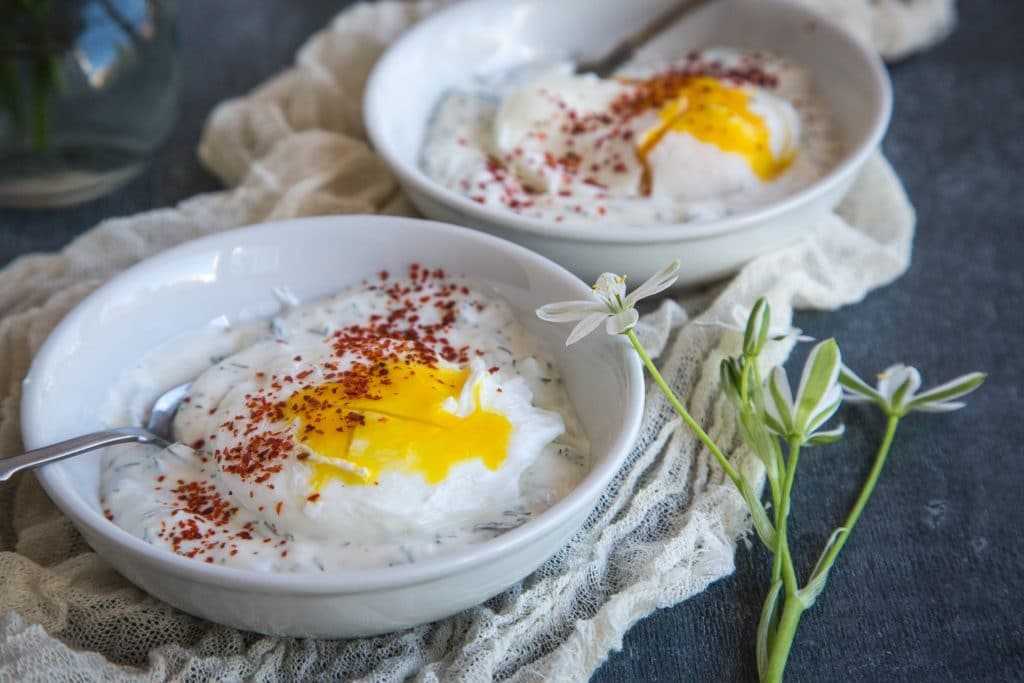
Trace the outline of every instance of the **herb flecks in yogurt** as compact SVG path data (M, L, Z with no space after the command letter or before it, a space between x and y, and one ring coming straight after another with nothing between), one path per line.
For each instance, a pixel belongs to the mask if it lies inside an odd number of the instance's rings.
M838 145L829 114L814 93L808 71L771 55L719 49L693 54L669 64L632 68L613 80L573 74L569 65L558 65L485 92L454 92L443 98L430 125L422 156L424 171L441 184L481 204L500 207L530 218L590 224L596 230L603 224L636 226L709 220L772 201L803 188L827 172L836 161Z
M473 282L416 265L401 279L384 274L338 295L306 306L286 300L286 310L272 321L233 328L212 329L156 351L115 389L109 422L125 423L163 387L183 380L181 367L199 375L175 420L177 444L157 457L145 447L112 448L106 453L102 486L103 507L113 521L147 542L202 561L274 572L328 571L344 567L382 567L414 561L489 538L532 517L564 496L587 471L589 448L550 358L514 317L509 305ZM202 359L219 358L201 372Z

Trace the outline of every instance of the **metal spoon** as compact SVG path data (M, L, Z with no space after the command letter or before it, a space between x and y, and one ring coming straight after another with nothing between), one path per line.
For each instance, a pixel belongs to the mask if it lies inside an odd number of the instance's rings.
M610 51L598 58L579 62L575 68L575 73L592 73L602 78L608 78L623 64L633 57L637 50L674 25L683 17L708 4L714 0L687 0L660 14L636 32L626 37L615 45Z
M164 393L155 401L148 417L145 429L138 427L128 427L105 430L77 437L27 452L22 455L0 460L0 482L5 481L18 472L105 447L128 443L151 444L165 448L175 441L172 432L173 420L179 406L188 393L191 384L187 383L177 386Z

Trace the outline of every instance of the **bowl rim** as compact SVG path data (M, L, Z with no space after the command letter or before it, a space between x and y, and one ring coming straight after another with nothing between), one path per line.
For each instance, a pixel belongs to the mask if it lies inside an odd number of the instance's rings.
M514 231L544 238L607 244L647 244L663 242L683 242L711 238L754 227L777 219L825 195L858 170L879 145L889 125L893 104L892 85L882 60L872 48L826 16L790 0L772 0L773 4L791 13L800 22L814 21L819 32L823 31L857 55L870 76L873 95L878 104L867 132L845 155L843 159L825 174L801 190L759 207L745 210L720 219L695 224L680 223L645 226L618 226L617 230L596 230L588 224L568 221L560 223L521 216L510 212L482 205L434 181L419 169L418 163L409 164L390 145L382 124L387 107L388 93L395 89L386 86L390 69L403 59L401 52L414 41L446 24L492 7L505 7L507 0L466 0L432 14L402 34L376 62L369 75L363 97L364 126L373 149L381 156L403 186L457 212L470 221L487 223Z
M608 451L567 496L523 525L487 541L408 565L365 569L344 569L324 574L275 574L202 563L146 543L115 524L84 503L82 493L66 491L66 479L49 470L53 465L36 470L36 476L54 503L76 524L126 554L118 562L140 563L181 578L235 589L270 594L345 594L408 586L455 574L498 559L546 536L575 515L589 512L599 495L624 463L640 431L645 392L642 366L623 338L608 339L621 348L628 380L629 395L624 397L624 428L613 441ZM113 292L137 282L139 276L199 251L230 248L267 235L295 235L294 231L340 221L357 223L364 230L367 222L415 224L417 231L429 230L455 243L469 241L488 249L497 249L511 258L556 274L572 293L585 297L591 289L566 269L540 255L507 241L472 229L415 218L385 216L339 215L285 220L237 228L186 242L142 261L120 273L81 301L52 331L36 355L24 381L21 405L21 427L24 435L39 434L46 415L35 396L45 389L33 378L40 376L67 342L65 338L86 320L89 311Z

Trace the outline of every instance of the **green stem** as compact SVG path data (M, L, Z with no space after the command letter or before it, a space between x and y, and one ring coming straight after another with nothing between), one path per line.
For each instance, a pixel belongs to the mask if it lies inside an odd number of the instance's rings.
M799 588L788 543L787 531L793 485L800 455L801 445L799 441L791 441L789 457L785 469L785 478L780 507L776 520L777 549L773 567L773 582L781 573L785 588L785 599L781 617L770 641L768 659L765 674L765 680L772 683L781 681L782 677L798 624L804 609L798 594Z
M820 562L816 575L820 575L828 572L848 539L874 489L878 479L887 459L900 419L899 415L891 414L888 419L885 435L876 455L875 460L867 479L853 507L850 511L843 525L844 530L837 538L835 542Z
M757 356L752 354L744 356L741 392L742 410L748 411L747 416L759 414L763 409L762 382L757 367ZM780 471L779 464L780 460L777 456L777 450L771 451L773 452L761 454L765 460L766 474L769 483L772 500L776 513L776 522L781 499L781 493L779 477ZM751 395L751 391L757 392L755 401ZM773 438L770 443L774 446L776 442ZM741 419L751 419L745 418L741 415Z
M762 627L767 635L767 647L760 645L767 650L771 649L777 638L778 624L776 618L778 611L777 606L769 611L763 611L761 619L768 621ZM783 534L776 534L776 546L773 553L771 572L771 590L775 590L775 586L781 583L783 564L783 554L778 543ZM781 518L782 511L781 499L782 493L777 486L773 488L774 516L775 529L783 528L784 524ZM759 663L759 673L766 675L768 670L761 672ZM776 462L782 462L780 455Z
M739 487L746 483L742 476L733 466L713 441L688 412L668 385L640 342L633 329L629 329L626 334L634 349L640 357L650 375L663 394L675 410L691 430L714 456L727 475Z
M766 670L765 681L776 683L781 681L797 626L805 608L802 600L794 593L790 592L789 574L792 570L792 563L786 542L786 526L783 520L776 523L781 558L784 570L788 566L786 573L786 597L783 612L771 643ZM853 530L874 490L891 448L900 419L900 415L889 415L886 431L870 473L844 523L843 530L821 560L811 580L828 573ZM788 514L790 474L795 467L795 459L791 459L790 467L787 471L787 490L783 497Z
M787 533L788 519L791 503L791 494L801 449L801 444L795 441L790 443L790 451L786 467L786 472L776 530L778 542L778 552L782 557L783 579L785 583L787 597L794 596L799 589L789 550Z
M773 584L782 578L783 554L778 542L784 539L784 533L778 533L778 530L784 528L785 523L782 517L784 512L788 515L788 505L784 507L782 503L783 496L781 490L778 497L775 501L775 527L777 531L776 540L777 541L772 564L772 569L771 580Z
M799 621L805 608L795 596L787 595L784 604L783 611L770 646L769 656L764 679L766 683L781 683L789 654Z
M761 502L746 479L730 462L714 442L688 412L668 385L640 342L632 328L625 333L644 364L648 372L663 394L684 422L713 455L726 474L737 488L747 504L753 520L754 527L759 537L770 551L775 549L774 529Z
M782 464L782 473L784 477L783 488L774 500L775 506L775 527L777 531L775 554L772 565L772 584L782 578L783 560L788 547L785 529L789 511L789 497L788 493L792 487L793 477L795 477L795 467L789 468L780 456L779 460ZM782 546L782 542L786 542L785 551ZM790 462L795 462L791 455ZM790 477L790 472L794 473Z
M640 342L633 329L629 329L626 334L634 349L640 357L650 375L663 394L688 427L708 449L714 456L723 470L749 501L753 493L746 480L730 462L710 437L694 419L682 404L668 385Z

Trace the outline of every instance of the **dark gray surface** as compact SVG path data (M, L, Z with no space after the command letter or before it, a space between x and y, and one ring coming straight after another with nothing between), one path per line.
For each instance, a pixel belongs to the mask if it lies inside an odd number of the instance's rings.
M904 180L920 215L913 267L900 281L835 314L801 314L796 322L816 337L837 336L849 364L867 376L898 359L917 365L932 383L975 368L991 372L989 382L963 412L944 417L914 416L901 427L890 463L858 528L834 570L827 591L802 622L789 667L790 680L959 681L1024 679L1024 552L1021 547L1024 494L1024 428L1018 415L1024 392L1024 276L1021 231L1024 226L1024 50L1018 30L1024 26L1024 3L1017 0L966 0L959 32L937 49L892 68L897 108L884 149ZM180 3L185 82L182 116L169 142L145 174L110 196L73 209L30 212L0 210L0 266L26 252L58 248L101 219L167 205L219 186L196 162L194 151L204 118L216 102L249 89L290 62L296 47L346 3L342 0L184 1ZM767 554L756 546L737 553L737 572L684 604L660 611L636 625L594 679L599 681L754 680L753 633L767 580ZM865 474L882 427L879 418L867 410L847 409L848 439L803 460L797 482L791 535L798 564L806 570L833 526L841 520Z

